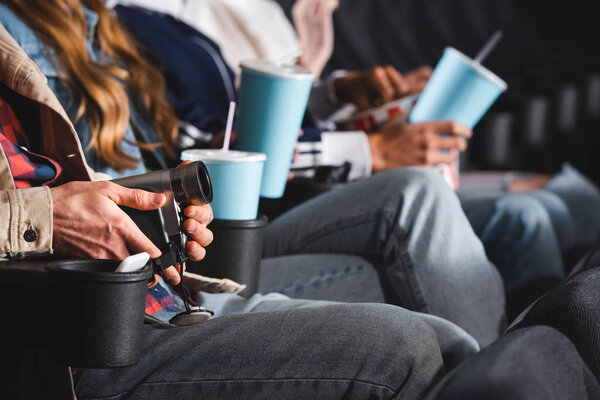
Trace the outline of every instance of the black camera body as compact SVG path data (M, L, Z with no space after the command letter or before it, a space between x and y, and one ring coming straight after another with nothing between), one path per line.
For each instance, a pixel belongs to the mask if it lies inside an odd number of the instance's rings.
M161 208L151 211L143 211L125 207L121 207L132 219L144 234L161 250L162 256L150 262L154 273L162 275L164 270L172 266L181 266L188 258L185 252L187 237L182 228L184 218L183 211L187 206L209 204L212 200L213 194L211 180L207 169L203 162L197 161L173 169L160 171L112 180L118 184L129 188L140 189L157 193L162 193L167 196L167 200ZM189 294L181 279L176 288L182 297L186 309L173 317L169 322L181 326L190 325L204 321L212 316L213 312L202 307L190 305Z
M186 236L182 229L182 224L184 219L183 210L189 205L201 205L211 203L213 195L212 186L209 174L203 162L197 161L174 169L158 171L113 180L113 182L126 187L146 190L167 195L167 200L161 208L151 211L144 211L125 207L121 207L132 219L140 229L162 252L163 256L153 262L153 267L157 273L172 265L179 265L187 259L185 251Z

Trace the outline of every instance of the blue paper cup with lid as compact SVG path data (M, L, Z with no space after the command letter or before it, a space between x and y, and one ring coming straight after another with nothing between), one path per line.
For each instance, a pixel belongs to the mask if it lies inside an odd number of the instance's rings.
M231 150L227 151L202 149L185 150L181 156L181 160L202 161L206 166L210 176L213 188L213 200L211 204L215 219L232 220L255 220L257 216L263 170L263 166L266 160L265 154L245 152Z
M239 150L266 154L267 160L264 167L261 196L268 198L278 198L283 196L296 143L315 75L306 69L297 65L285 66L259 60L241 62L241 84L239 93L236 129L237 137L235 148Z
M498 98L507 88L507 84L499 77L477 62L453 48L447 47L436 67L429 81L409 116L409 121L413 123L444 120L450 120L462 123L472 129Z

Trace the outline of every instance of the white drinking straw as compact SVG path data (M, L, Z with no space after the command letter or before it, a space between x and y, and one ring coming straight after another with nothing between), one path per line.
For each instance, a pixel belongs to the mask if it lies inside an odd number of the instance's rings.
M503 36L503 32L501 30L497 30L486 43L476 56L474 60L481 64L487 57L496 46Z
M236 102L232 101L230 103L228 117L227 122L224 139L223 146L221 150L224 151L229 151L232 130L235 111L236 106Z

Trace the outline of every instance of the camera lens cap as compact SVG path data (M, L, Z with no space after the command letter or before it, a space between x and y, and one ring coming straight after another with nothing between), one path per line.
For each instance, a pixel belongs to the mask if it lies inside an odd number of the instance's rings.
M173 317L169 321L169 323L174 325L181 326L186 326L193 325L198 323L203 322L210 318L215 313L202 307L196 307L191 307L190 310L183 311Z

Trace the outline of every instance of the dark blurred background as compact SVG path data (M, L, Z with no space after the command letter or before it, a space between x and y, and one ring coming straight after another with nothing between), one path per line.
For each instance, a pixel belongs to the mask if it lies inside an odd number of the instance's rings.
M473 57L495 30L502 29L505 37L484 64L508 83L509 88L475 129L474 137L462 163L462 169L517 169L541 172L556 172L564 161L568 161L596 181L600 182L600 49L599 21L591 0L550 1L532 0L340 0L340 8L335 15L336 45L326 73L336 69L360 69L389 63L402 72L424 65L435 66L446 46L451 46ZM294 0L277 0L289 15Z

